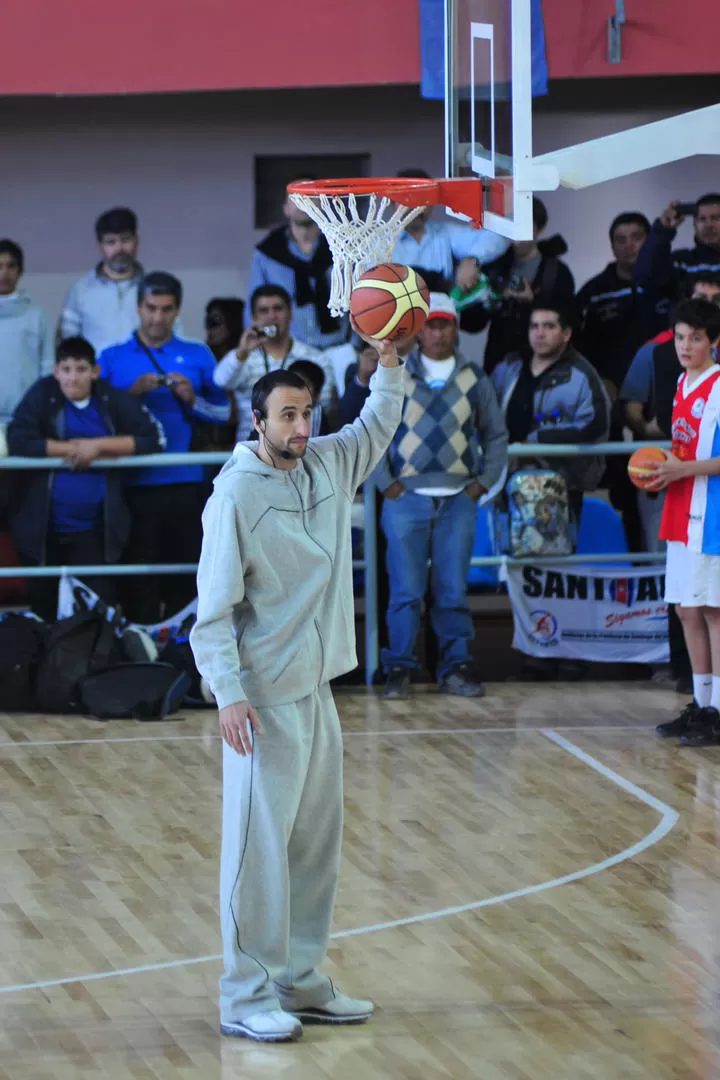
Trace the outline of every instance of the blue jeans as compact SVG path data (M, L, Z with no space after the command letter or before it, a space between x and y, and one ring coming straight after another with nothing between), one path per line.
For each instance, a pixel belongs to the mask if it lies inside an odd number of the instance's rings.
M467 578L475 536L477 505L464 492L450 497L430 497L407 491L398 500L384 500L381 516L381 524L387 540L387 562L390 596L387 614L389 648L382 650L381 659L385 671L394 666L410 668L418 668L415 650L420 624L422 604L428 581L428 560L431 560L431 623L438 642L439 656L437 676L440 682L455 665L469 661L468 642L473 638L473 627L467 599Z

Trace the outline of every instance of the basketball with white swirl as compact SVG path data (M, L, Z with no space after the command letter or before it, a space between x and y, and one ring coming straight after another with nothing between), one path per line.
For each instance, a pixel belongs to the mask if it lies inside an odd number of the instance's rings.
M367 271L360 277L351 294L350 311L356 325L362 334L381 340L412 336L417 333L425 323L429 309L429 291L422 277L413 269L402 264L382 263Z

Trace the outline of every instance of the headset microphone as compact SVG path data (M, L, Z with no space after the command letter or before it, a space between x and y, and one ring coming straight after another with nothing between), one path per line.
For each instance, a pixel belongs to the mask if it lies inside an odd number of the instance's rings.
M269 440L265 432L266 424L266 418L264 413L256 408L253 412L259 427L264 437L268 453L272 462L273 458L273 452L284 460L289 461L296 461L295 455L288 451L278 447ZM260 426L262 421L262 428Z

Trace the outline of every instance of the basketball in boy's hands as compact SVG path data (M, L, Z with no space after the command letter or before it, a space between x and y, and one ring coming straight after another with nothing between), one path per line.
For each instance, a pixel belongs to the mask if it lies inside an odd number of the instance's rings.
M655 465L665 462L666 456L663 450L654 446L647 446L636 450L631 456L628 462L628 474L633 484L639 488L653 487L657 478L654 469Z
M396 263L382 263L362 274L352 291L350 302L350 313L357 328L363 335L380 340L410 337L418 333L425 323L429 309L429 290L421 276L412 268Z

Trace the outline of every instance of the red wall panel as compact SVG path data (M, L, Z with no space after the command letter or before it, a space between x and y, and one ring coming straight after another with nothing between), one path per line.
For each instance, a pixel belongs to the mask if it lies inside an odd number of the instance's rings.
M103 0L5 0L3 11L3 63L0 67L0 94L109 94L193 90L418 83L419 79L419 0L192 0L121 0L116 5ZM607 62L607 17L614 12L614 0L543 0L549 72L552 78L720 72L720 4L715 0L625 0L627 22L622 30L622 62L616 65Z
M712 73L720 71L720 5L714 0L625 0L626 22L621 31L622 57L620 64L610 64L607 59L607 18L616 11L614 0L542 0L550 78Z
M0 67L0 94L92 94L189 90L411 83L419 81L418 0L258 0L97 0L4 0L2 24L3 63Z

